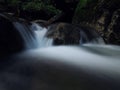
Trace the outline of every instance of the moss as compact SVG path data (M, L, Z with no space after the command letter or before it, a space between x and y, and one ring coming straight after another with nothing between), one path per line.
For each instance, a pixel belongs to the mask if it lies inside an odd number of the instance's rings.
M85 21L83 22L88 21L89 21L94 18L94 14L96 9L95 8L97 7L95 7L98 1L99 0L80 0L75 12L75 14L73 18L73 23L79 23Z
M7 3L10 8L17 9L25 11L36 11L37 12L44 11L49 14L51 14L52 12L53 15L61 12L60 11L60 10L55 7L51 4L51 0L27 0L23 1L19 0L7 0ZM12 10L15 11L17 10Z

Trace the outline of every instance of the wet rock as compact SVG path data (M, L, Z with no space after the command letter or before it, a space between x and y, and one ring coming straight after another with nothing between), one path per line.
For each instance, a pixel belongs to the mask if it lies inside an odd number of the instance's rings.
M119 44L120 46L120 9L119 9L115 11L112 18L111 22L108 28L108 33L109 33L107 38L109 39L107 40L113 44Z
M78 28L76 27L75 29L75 26L71 25L70 27L70 24L64 23L56 23L58 24L54 24L49 27L49 30L47 34L48 37L52 37L54 40L54 44L61 45L61 44L66 45L75 44L79 44L80 34L80 32Z

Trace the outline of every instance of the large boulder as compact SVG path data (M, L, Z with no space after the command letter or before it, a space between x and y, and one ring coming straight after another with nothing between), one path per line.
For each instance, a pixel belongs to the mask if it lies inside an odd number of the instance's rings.
M78 28L76 26L76 28L73 26L71 25L70 27L70 24L64 23L56 23L58 24L54 24L49 27L49 30L47 34L48 35L46 36L51 38L51 36L54 40L54 44L57 45L64 45L75 44L79 44L80 34L80 32Z

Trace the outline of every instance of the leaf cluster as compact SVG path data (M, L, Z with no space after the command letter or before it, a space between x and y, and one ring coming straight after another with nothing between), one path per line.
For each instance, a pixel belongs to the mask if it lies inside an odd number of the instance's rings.
M60 10L55 7L51 4L51 0L28 0L24 1L20 0L8 0L7 2L9 6L14 7L21 7L19 8L23 10L27 10L31 11L29 10L39 11L43 10L49 12L47 13L51 13L55 14L60 13Z

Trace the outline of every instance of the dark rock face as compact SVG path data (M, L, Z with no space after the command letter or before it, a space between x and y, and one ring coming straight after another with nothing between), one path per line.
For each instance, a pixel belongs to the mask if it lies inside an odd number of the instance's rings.
M23 47L24 47L22 38L19 33L15 28L10 20L6 17L3 17L6 15L1 14L0 17L0 56L5 56L9 54L11 54L15 52L17 52L23 49Z
M92 1L88 3L87 3L85 7L77 11L76 12L75 17L78 17L73 19L73 23L82 24L90 26L96 29L100 34L106 41L109 44L115 44L120 45L120 32L119 28L120 30L120 24L119 26L120 20L120 4L119 6L120 1L118 0L96 0L96 2L94 2L94 0ZM80 10L82 10L83 14L81 16L76 13L81 12ZM78 7L80 7L79 5Z
M120 46L120 9L119 9L115 11L113 15L112 20L108 28L108 30L109 34L107 38L108 38L108 42L112 42L114 44L119 44Z

